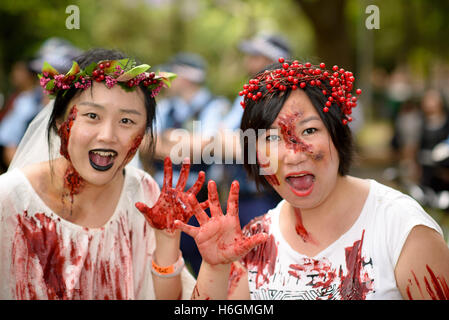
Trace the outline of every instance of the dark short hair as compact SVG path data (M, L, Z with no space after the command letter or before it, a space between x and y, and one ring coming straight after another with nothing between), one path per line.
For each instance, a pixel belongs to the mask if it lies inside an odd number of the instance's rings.
M348 174L353 161L355 152L353 138L349 126L342 123L343 114L339 107L334 102L327 113L323 111L327 98L319 87L307 85L304 89L299 88L295 90L302 90L306 93L323 122L338 153L339 159L338 175L344 176ZM254 101L251 99L245 99L245 109L242 118L241 125L241 129L243 133L248 129L253 129L256 133L258 139L259 129L269 129L275 120L293 90L289 87L284 91L275 90L271 93L265 95L267 91L266 87L262 85L258 91L262 91L264 98ZM259 175L259 164L248 162L250 152L255 152L256 145L251 145L248 139L243 135L241 140L242 144L244 158L243 165L250 178L254 180L259 191L261 186L268 189L272 187L260 173ZM280 63L275 63L266 67L253 77L255 78L266 70L275 70L283 67ZM331 88L328 80L321 80L322 83L330 92Z
M47 137L49 144L50 149L51 147L50 141L51 139L51 132L57 133L56 121L64 116L71 100L83 90L83 89L72 87L66 91L62 90L58 92L54 102L54 107L49 119ZM82 70L94 62L98 63L98 62L106 60L115 60L127 58L129 57L120 51L100 48L94 48L96 49L91 49L78 56L75 60L79 65ZM151 138L149 142L149 147L152 155L154 153L155 143L155 138L153 130L155 123L156 103L155 98L151 96L151 91L147 90L141 82L139 86L144 95L144 99L146 111L146 131L150 134Z

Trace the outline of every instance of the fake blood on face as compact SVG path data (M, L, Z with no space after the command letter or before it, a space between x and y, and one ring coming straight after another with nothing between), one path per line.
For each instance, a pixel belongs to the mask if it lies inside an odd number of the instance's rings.
M299 138L295 133L296 125L297 120L301 117L301 113L296 113L291 116L281 116L278 121L278 125L279 127L287 148L292 150L296 153L297 152L304 152L309 155L313 155L312 145L306 143Z
M124 160L124 164L128 163L134 156L136 153L144 137L142 134L140 134L134 138L131 144L131 146Z
M68 147L71 129L76 118L78 110L77 109L75 104L71 109L68 116L67 120L63 122L58 130L58 135L60 136L61 142L60 150L60 154L70 161L70 157L68 151Z
M70 110L68 118L61 125L58 131L61 140L60 153L63 156L70 162L71 161L70 156L68 152L68 148L70 137L70 132L77 115L78 111L75 104ZM71 203L73 204L74 196L80 192L84 184L84 181L72 165L71 162L66 171L64 177L64 188L69 191L69 195L71 199Z

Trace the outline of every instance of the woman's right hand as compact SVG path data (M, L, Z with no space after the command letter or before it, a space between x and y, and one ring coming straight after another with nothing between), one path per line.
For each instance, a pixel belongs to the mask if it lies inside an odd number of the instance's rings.
M238 213L239 184L236 180L232 183L227 204L227 212L224 216L219 201L216 184L213 180L208 182L208 199L211 217L206 214L194 195L190 195L188 198L189 203L200 225L199 227L195 227L188 225L182 221L178 220L174 222L175 227L193 237L196 243L203 260L211 265L227 264L240 259L256 246L262 244L268 239L268 235L264 233L260 233L247 237L243 235L240 225Z
M156 229L168 231L170 233L174 233L174 220L180 220L186 223L194 213L188 202L188 197L191 196L195 197L200 190L205 180L205 174L202 170L198 175L198 178L194 185L188 190L184 191L187 182L190 169L190 162L188 158L184 159L176 187L172 188L172 179L173 171L171 161L168 156L164 162L164 180L162 189L158 199L154 206L150 208L144 203L138 201L135 205L144 216L151 226ZM207 202L200 205L207 208Z

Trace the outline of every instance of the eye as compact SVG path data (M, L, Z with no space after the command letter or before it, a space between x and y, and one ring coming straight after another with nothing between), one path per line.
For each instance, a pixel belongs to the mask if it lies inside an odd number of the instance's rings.
M83 115L86 116L89 118L95 120L93 119L98 119L98 115L94 113L90 112Z
M316 132L318 130L315 128L308 128L303 131L303 135L310 135Z
M276 135L267 135L266 140L267 141L271 142L276 141L280 141L280 136Z
M134 124L136 123L132 120L128 118L122 118L120 121L121 123L126 124Z

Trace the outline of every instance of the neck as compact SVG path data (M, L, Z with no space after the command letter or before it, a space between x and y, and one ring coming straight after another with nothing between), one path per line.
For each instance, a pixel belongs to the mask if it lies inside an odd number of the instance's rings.
M58 192L62 200L62 214L64 218L84 226L100 226L109 219L113 212L120 196L124 181L124 175L122 170L118 170L113 179L106 184L102 185L95 185L81 178L74 170L71 163L64 158L60 158L62 159L56 164L54 182ZM75 187L68 186L67 179L68 174L76 175L81 181L75 181ZM73 183L74 179L70 181Z
M344 176L338 176L335 184L328 196L317 205L310 208L296 208L291 204L289 202L289 212L296 216L300 212L303 224L305 225L314 226L322 225L324 223L330 223L341 218L337 213L341 213L343 210L338 209L342 207L341 199L346 199L347 190L350 188L350 177Z

